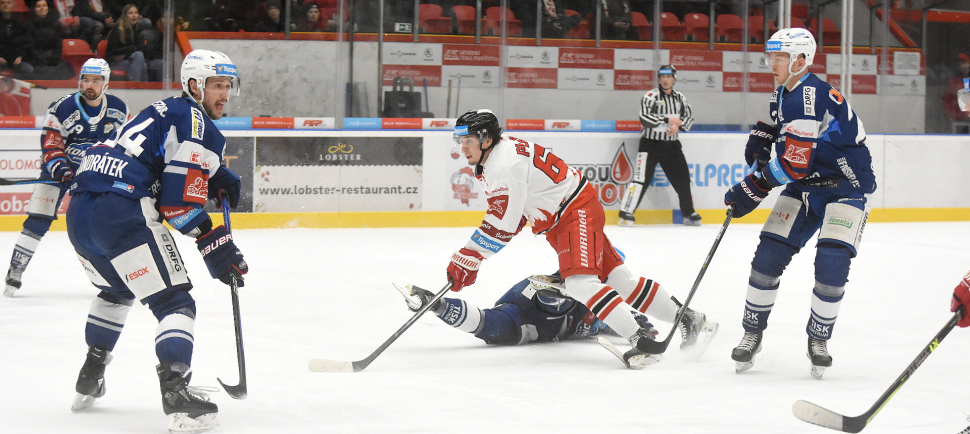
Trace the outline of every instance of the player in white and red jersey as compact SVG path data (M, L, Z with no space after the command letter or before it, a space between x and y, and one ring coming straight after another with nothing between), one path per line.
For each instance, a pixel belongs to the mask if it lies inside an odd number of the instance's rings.
M584 303L591 312L621 336L629 340L634 347L623 356L632 367L641 368L659 360L659 356L645 352L657 332L652 326L640 327L631 311L640 310L650 316L669 322L674 320L678 307L662 287L656 291L644 290L641 278L632 274L603 231L605 222L604 211L593 187L581 174L543 146L512 137L502 138L497 117L489 110L468 111L456 120L455 139L469 164L475 166L475 175L484 188L489 208L482 223L462 249L453 254L447 273L455 292L474 283L481 262L502 249L529 222L535 235L544 235L558 254L560 271L565 283L565 294Z

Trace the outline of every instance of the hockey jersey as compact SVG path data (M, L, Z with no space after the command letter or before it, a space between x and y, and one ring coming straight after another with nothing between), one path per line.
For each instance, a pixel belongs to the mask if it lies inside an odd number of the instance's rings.
M595 190L576 169L569 167L565 162L543 146L508 136L492 146L484 164L476 166L476 177L484 189L488 205L486 216L465 247L477 251L487 258L501 250L524 225L527 220L535 234L542 234L554 227L565 210L574 202L583 203L596 195Z
M778 128L779 132L775 147L775 156L765 169L765 177L774 186L796 182L807 191L815 189L837 189L837 191L871 193L877 188L871 165L873 160L865 143L866 135L862 122L839 92L810 72L789 92L783 85L773 93L770 104L770 113Z
M208 197L208 178L221 167L225 143L225 138L196 102L184 97L173 97L154 103L145 109L102 144L89 148L79 168L72 186L72 194L84 192L109 192L135 199L150 197L157 200L162 217L183 234L189 234L210 217L203 209Z
M79 92L61 98L50 105L43 120L41 142L44 175L50 174L46 167L55 158L64 157L69 160L72 170L76 171L87 148L92 144L105 140L114 132L120 129L130 114L125 103L113 95L105 94L98 107L92 107L83 101Z

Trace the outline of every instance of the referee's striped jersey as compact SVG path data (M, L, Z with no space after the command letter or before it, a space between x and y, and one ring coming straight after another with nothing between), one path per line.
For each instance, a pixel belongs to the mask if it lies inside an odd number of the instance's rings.
M669 126L668 119L674 117L681 119L683 123L678 131L687 131L691 128L693 121L691 108L685 96L673 88L668 96L659 88L648 91L644 96L641 103L640 121L642 125L641 137L657 140L666 141L678 140L679 133L668 137L666 133Z

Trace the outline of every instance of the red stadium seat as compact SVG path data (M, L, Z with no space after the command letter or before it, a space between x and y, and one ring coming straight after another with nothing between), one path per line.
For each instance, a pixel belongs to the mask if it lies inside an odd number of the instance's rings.
M451 18L443 16L443 12L440 6L432 4L419 4L419 23L422 33L427 33L450 34L452 31L452 22Z
M799 28L808 29L808 27L804 22L803 20L792 15L791 20L791 28Z
M675 15L669 12L661 12L661 27L664 40L673 41L684 41L686 38L686 28Z
M64 39L62 43L62 53L61 58L70 64L76 73L79 73L84 62L91 58L95 57L88 43L80 39Z
M764 21L765 17L762 15L753 15L749 17L749 36L752 43L764 43L763 30L764 32ZM769 29L769 36L778 30L773 21L768 21Z
M653 33L652 26L647 19L641 12L631 11L631 20L632 24L638 33L639 39L643 41L652 40Z
M127 72L122 70L116 70L112 67L111 74L111 80L126 81L127 79ZM108 41L106 39L99 41L97 48L97 57L103 59L105 58Z
M488 33L495 35L501 35L502 17L504 12L506 23L506 36L520 36L522 24L520 20L516 19L513 12L507 8L495 6L486 9L485 24L488 29Z
M28 9L24 0L13 0L13 7L11 11L13 13L25 13L29 12L29 9Z
M462 5L457 5L452 7L453 12L458 26L458 34L474 35L477 17L475 7Z
M739 16L731 14L721 14L716 17L715 34L716 40L720 42L724 42L741 43L743 36L743 19Z
M817 23L817 19L813 18L810 22L810 30L816 38L816 40L822 43L822 45L841 45L841 32L833 21L828 18L823 18L822 23L823 28L822 29L823 34L821 40L817 34L818 27Z
M684 25L686 29L686 33L691 40L696 41L709 41L710 19L706 14L696 13L690 13L684 16Z
M580 39L585 39L589 38L590 34L590 26L588 22L582 18L580 14L574 10L566 9L565 12L567 16L580 16L581 21L568 32L567 38Z

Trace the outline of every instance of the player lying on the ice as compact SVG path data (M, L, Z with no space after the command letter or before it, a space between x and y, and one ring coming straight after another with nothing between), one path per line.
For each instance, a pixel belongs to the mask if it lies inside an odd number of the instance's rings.
M552 275L537 275L521 280L497 300L493 308L481 309L461 299L445 297L430 310L443 321L460 330L471 333L489 344L506 345L515 345L533 342L547 342L596 336L601 333L617 334L594 316L585 305L561 293L557 288L563 285L558 272ZM639 324L657 334L644 313L666 322L673 322L681 305L674 297L669 296L661 285L649 279L641 278L639 288L631 296L631 302L639 306L639 310L634 313ZM700 355L717 332L718 323L707 320L704 314L688 308L678 327L682 337L681 349L695 351ZM405 296L409 309L416 312L434 297L433 293L412 284L399 289ZM650 355L652 364L660 360L660 354Z

